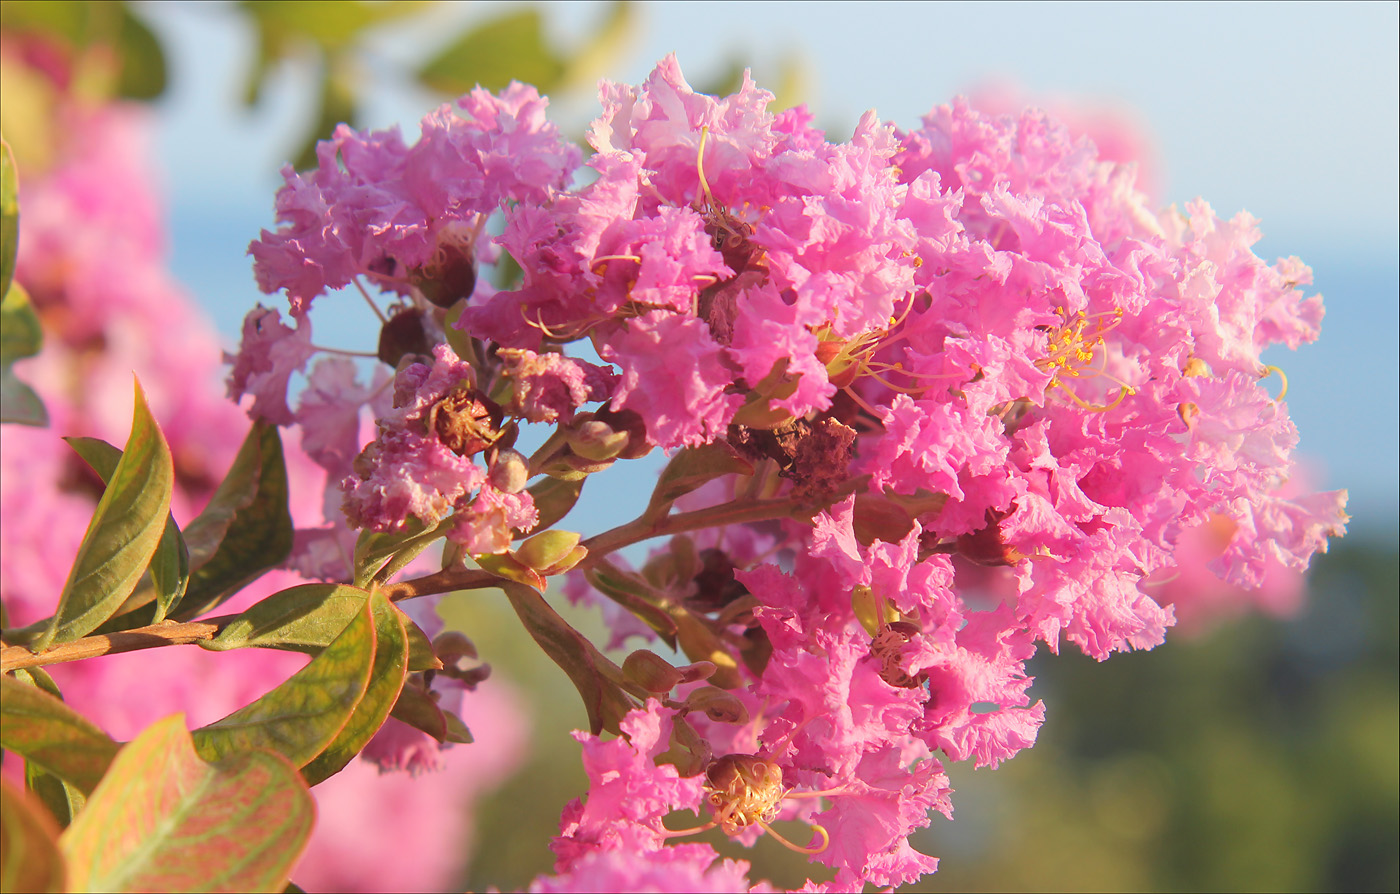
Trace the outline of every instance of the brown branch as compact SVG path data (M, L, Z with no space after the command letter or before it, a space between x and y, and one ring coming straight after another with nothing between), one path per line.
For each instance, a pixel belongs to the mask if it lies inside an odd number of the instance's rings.
M193 643L214 638L234 616L203 621L181 623L168 621L160 624L102 635L89 636L55 646L44 652L36 653L21 645L0 647L0 672L9 672L16 669L63 663L109 654L147 649L161 646Z

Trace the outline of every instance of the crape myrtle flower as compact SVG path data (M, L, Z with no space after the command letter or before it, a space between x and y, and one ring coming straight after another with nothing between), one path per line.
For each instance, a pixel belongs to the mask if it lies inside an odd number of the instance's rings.
M687 679L628 714L615 741L580 734L591 792L567 808L555 846L558 878L536 880L535 890L676 885L722 890L746 884L742 865L722 863L662 819L687 809L747 846L767 834L835 870L832 890L907 884L938 865L907 842L935 810L951 815L947 760L991 769L1034 743L1045 715L1025 668L1041 642L1056 653L1066 640L1093 658L1160 645L1177 616L1162 577L1196 559L1199 530L1219 535L1209 568L1233 587L1259 587L1280 570L1296 574L1345 527L1345 493L1310 494L1290 487L1297 435L1288 417L1283 372L1259 361L1264 348L1316 339L1323 308L1302 262L1255 257L1256 222L1245 213L1223 221L1203 200L1159 211L1137 185L1135 169L1036 110L989 116L956 99L905 132L867 112L847 142L830 143L802 109L770 113L771 95L748 79L728 98L696 94L670 56L638 87L603 82L586 178L571 179L580 157L543 118L544 100L522 85L464 100L465 118L435 112L412 147L391 133L336 132L312 174L290 174L277 202L283 227L252 246L264 290L287 290L297 329L269 320L246 341L239 389L286 419L285 370L306 368L300 317L321 292L364 279L405 302L390 324L425 323L380 359L396 367L391 404L342 481L351 526L382 531L452 519L450 537L472 554L500 553L538 521L524 472L580 476L647 450L713 446L755 467L752 475L720 478L676 503L677 513L764 501L799 507L779 519L674 537L634 573L619 559L609 568L675 614L676 640L694 662L700 629L711 678ZM353 425L329 395L370 403L375 392L326 364L292 416L318 430L307 442L326 465L344 464ZM507 461L521 421L557 426L538 462ZM613 647L656 631L611 602L605 612ZM508 255L521 273L498 291L477 281L476 269ZM808 823L812 840L787 842L770 825L780 818ZM602 366L567 356L568 345L587 339ZM567 585L574 600L598 597L580 578Z

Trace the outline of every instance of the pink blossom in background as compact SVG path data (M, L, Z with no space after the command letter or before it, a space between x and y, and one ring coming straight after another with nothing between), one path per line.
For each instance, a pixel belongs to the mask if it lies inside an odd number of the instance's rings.
M165 268L166 239L160 205L147 165L152 119L147 109L125 103L92 108L70 101L56 112L66 128L83 138L66 142L51 170L21 173L22 221L17 279L26 286L44 325L43 352L17 364L17 373L41 395L52 421L48 429L5 425L0 451L0 589L11 626L22 626L51 614L100 492L100 482L58 437L84 434L122 445L130 427L133 373L139 378L174 455L177 483L171 510L179 524L190 522L212 493L250 427L246 414L224 397L218 335ZM461 699L461 710L477 741L443 751L433 762L443 769L429 777L383 772L361 760L315 790L320 821L294 877L309 891L452 890L470 858L471 802L508 778L524 757L525 720L506 682L493 681ZM129 740L158 718L183 711L192 727L214 721L269 691L307 661L303 655L267 650L210 653L188 645L97 658L49 668L69 704L119 740ZM284 438L295 520L304 526L322 525L326 472L289 438ZM220 609L235 612L264 596L305 580L289 571L272 571ZM344 448L321 441L311 447L348 464ZM350 456L362 446L355 421Z

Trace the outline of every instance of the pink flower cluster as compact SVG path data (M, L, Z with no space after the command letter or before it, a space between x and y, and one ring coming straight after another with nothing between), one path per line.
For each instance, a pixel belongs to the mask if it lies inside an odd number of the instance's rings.
M535 521L470 456L491 449L521 419L550 423L577 439L581 403L608 399L587 421L634 419L637 437L666 450L716 444L757 469L710 506L753 498L761 468L777 472L763 499L789 498L813 519L760 530L734 526L706 542L703 570L669 581L664 605L681 605L744 660L719 670L732 709L709 713L689 701L651 700L623 721L624 740L583 738L592 791L566 812L557 846L559 878L536 882L537 891L668 884L700 890L744 890L744 870L699 845L674 845L661 820L670 810L709 807L716 825L748 844L776 818L811 823L814 841L792 845L835 870L834 890L907 884L938 864L907 844L932 809L952 813L943 759L993 767L1034 743L1045 709L1030 699L1025 664L1042 641L1055 652L1064 638L1095 658L1160 644L1176 618L1155 585L1193 556L1190 532L1207 523L1228 534L1211 568L1232 585L1258 587L1280 569L1297 573L1345 527L1345 493L1288 493L1296 434L1259 353L1273 343L1296 347L1317 337L1322 300L1304 295L1311 271L1294 257L1267 264L1250 251L1260 234L1247 213L1222 221L1204 201L1156 212L1136 186L1134 166L1111 161L1039 111L992 117L955 100L906 133L868 113L847 142L829 143L802 108L770 114L772 95L750 82L725 99L694 93L669 56L639 88L604 82L584 176L530 89L515 84L496 99L474 92L465 122L434 117L413 149L389 135L337 131L311 181L290 174L278 202L284 226L252 246L264 289L287 289L295 315L317 294L361 274L447 327L438 297L469 297L455 323L478 357L436 347L433 362L400 367L393 409L346 484L345 506L354 524L380 529L457 514L477 552L498 552ZM519 287L497 292L476 279L476 268L503 250L521 267ZM584 338L612 368L570 367L559 351ZM471 263L470 289L441 256L448 239ZM427 170L451 201L423 198ZM504 381L515 400L506 411L490 400ZM473 520L481 503L500 514L485 529ZM663 549L678 568L692 540ZM499 209L500 235L488 240L484 221ZM523 380L545 371L556 377L547 388ZM693 680L680 694L711 700Z

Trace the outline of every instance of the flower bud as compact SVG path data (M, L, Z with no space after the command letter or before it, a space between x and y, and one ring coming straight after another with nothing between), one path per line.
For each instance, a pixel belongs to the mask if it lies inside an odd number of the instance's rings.
M749 716L747 709L737 697L727 691L708 685L696 689L685 699L685 704L689 709L701 711L717 722L743 724L748 722Z
M478 652L471 640L461 632L448 630L440 634L432 641L433 653L447 666L454 665L463 658L478 659Z
M541 573L570 556L582 538L579 533L562 530L548 530L535 535L524 541L518 549L513 552L514 557L522 564Z
M397 367L401 359L407 355L431 355L432 347L425 328L422 311L410 308L395 313L381 328L377 349L377 355L380 360L391 367Z
M497 451L488 471L488 478L491 484L502 492L512 494L518 493L525 488L529 478L528 459L522 454L510 447Z
M548 576L562 574L572 569L588 555L587 547L580 545L575 547L563 559L543 570L539 573Z
M606 424L615 432L626 432L628 436L627 447L616 456L620 459L630 459L639 458L648 454L653 447L647 440L645 424L640 415L631 409L613 410L609 401L593 412L593 418Z
M652 693L667 693L684 679L682 672L651 651L647 650L638 650L628 655L621 666L625 677Z
M615 459L629 444L629 434L625 431L614 431L607 423L594 419L581 422L575 427L565 431L568 444L575 454L588 460L603 461Z

